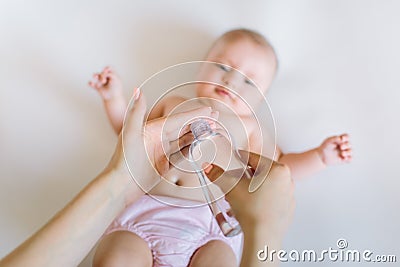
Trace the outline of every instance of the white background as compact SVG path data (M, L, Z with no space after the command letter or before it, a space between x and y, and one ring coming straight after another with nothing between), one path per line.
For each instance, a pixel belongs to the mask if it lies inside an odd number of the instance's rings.
M0 256L3 256L34 232L61 208L107 164L116 143L116 137L108 123L99 96L86 85L93 73L108 64L114 67L124 81L126 96L130 95L132 89L158 70L176 63L201 59L214 39L225 31L235 27L246 27L258 30L268 37L277 50L280 64L279 73L268 95L277 123L278 143L285 152L306 150L320 144L326 136L346 132L350 134L354 149L354 159L351 164L333 167L296 184L297 207L293 223L284 242L284 249L314 249L318 251L336 246L336 239L346 238L350 249L370 249L376 254L395 254L400 262L399 168L400 60L400 1L327 0L257 1L45 1L9 1L0 1ZM89 259L80 265L89 267ZM291 263L286 266L310 266ZM313 265L325 266L327 262Z

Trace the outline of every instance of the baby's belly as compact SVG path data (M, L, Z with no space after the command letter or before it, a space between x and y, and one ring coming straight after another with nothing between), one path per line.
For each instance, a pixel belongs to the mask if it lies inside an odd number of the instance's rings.
M170 170L156 187L152 189L150 193L157 195L160 195L181 198L198 201L205 201L204 195L200 186L199 178L196 173L189 171L193 171L192 167L186 163L187 164L177 169L174 167ZM234 116L229 113L220 113L218 119L219 123L225 128L228 133L234 137L235 144L237 149L249 150L249 142L248 133L252 127L250 127L252 121L251 118ZM193 109L199 107L204 106L204 104L197 101L191 101L184 105L176 106L172 113L176 113ZM221 195L221 190L213 184L210 185L212 191L218 193L215 195ZM172 111L170 108L168 112ZM165 115L168 115L167 111Z
M182 171L172 168L167 174L162 177L161 182L154 188L150 192L151 194L158 195L174 197L193 200L198 201L203 201L205 200L201 190L198 176L194 173L182 173Z
M174 168L172 168L161 180L159 184L149 192L151 194L185 199L203 202L206 202L203 192L201 187L199 178L196 173L182 173L182 171ZM221 196L222 192L215 184L209 183L208 186L215 196Z

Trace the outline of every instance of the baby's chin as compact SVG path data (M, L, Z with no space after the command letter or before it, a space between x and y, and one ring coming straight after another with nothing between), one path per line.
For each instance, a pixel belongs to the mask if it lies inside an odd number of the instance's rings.
M214 110L218 111L221 114L233 115L238 116L248 116L252 114L250 110L246 108L242 108L238 109L238 106L233 104L234 103L227 103L218 98L207 96L201 96L198 100L203 104L207 106L209 106Z

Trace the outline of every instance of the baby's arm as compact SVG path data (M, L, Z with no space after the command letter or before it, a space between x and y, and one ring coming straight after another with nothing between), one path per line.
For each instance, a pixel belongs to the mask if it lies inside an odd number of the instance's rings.
M123 94L122 84L120 79L110 67L105 67L102 72L93 74L93 80L89 82L89 86L97 90L103 100L104 106L108 117L110 122L113 127L114 131L119 134L121 130L123 125L123 121L127 104Z
M352 150L349 141L349 137L346 133L339 136L333 136L326 139L324 141L319 147L300 153L281 154L279 157L279 162L288 165L291 171L292 177L295 179L300 179L311 175L319 171L323 170L326 166L331 165L350 162L352 158Z

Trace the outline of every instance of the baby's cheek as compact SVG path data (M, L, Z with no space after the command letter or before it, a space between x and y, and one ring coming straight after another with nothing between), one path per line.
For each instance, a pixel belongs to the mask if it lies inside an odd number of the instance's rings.
M213 89L209 87L211 86L205 85L201 85L203 86L199 86L196 91L196 95L199 97L212 97L212 95Z

